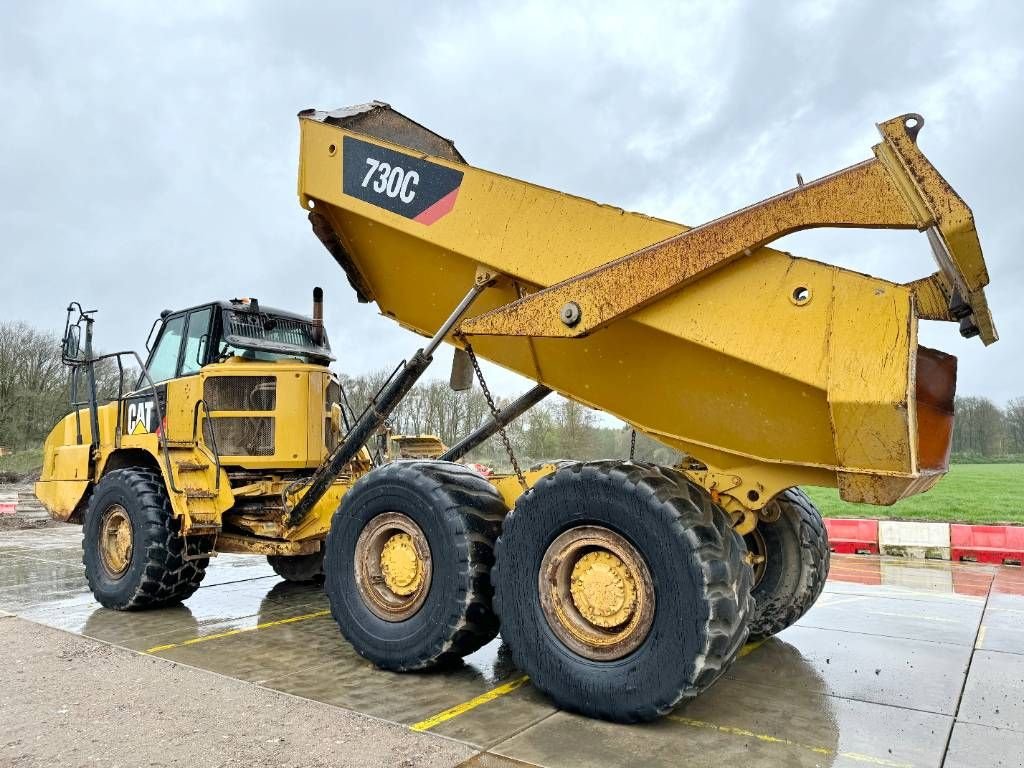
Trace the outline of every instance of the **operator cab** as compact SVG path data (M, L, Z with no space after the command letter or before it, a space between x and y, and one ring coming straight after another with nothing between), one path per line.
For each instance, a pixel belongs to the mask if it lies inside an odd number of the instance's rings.
M321 320L277 309L260 306L258 300L249 298L215 302L177 311L165 310L154 324L159 330L145 367L154 383L196 374L207 364L223 361L233 357L254 361L270 361L290 359L312 364L327 365L334 360Z

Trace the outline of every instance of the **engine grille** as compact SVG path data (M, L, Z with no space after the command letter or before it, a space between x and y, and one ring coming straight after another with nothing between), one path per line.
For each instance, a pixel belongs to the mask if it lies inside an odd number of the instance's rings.
M211 411L273 411L276 406L276 378L272 376L218 376L207 378L204 383L203 397Z
M275 423L273 417L215 417L204 420L204 433L209 444L211 431L219 454L229 456L269 456L274 454Z

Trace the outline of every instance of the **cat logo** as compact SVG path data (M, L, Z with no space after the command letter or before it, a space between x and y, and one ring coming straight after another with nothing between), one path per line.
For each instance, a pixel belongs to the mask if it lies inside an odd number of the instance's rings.
M154 404L152 400L133 403L129 403L127 407L127 433L133 435L150 433L151 414Z

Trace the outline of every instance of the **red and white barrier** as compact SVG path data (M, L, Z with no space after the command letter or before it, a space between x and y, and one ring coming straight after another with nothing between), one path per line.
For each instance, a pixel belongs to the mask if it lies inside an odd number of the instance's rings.
M951 542L951 559L958 561L979 562L1020 566L1024 560L1024 527L1012 526L988 526L951 524L950 528Z
M902 521L882 521L867 519L824 518L831 550L840 554L877 554L915 558L936 559L1021 566L1024 561L1024 526L994 526Z
M17 509L18 497L17 493L9 492L0 493L0 515L14 515Z
M879 554L878 541L878 520L856 519L824 518L831 551L842 554Z

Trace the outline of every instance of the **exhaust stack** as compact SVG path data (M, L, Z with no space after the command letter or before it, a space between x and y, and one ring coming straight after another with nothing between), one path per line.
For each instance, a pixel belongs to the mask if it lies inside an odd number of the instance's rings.
M319 345L323 344L323 289L318 286L313 288L313 311L312 315L313 323L313 341Z

